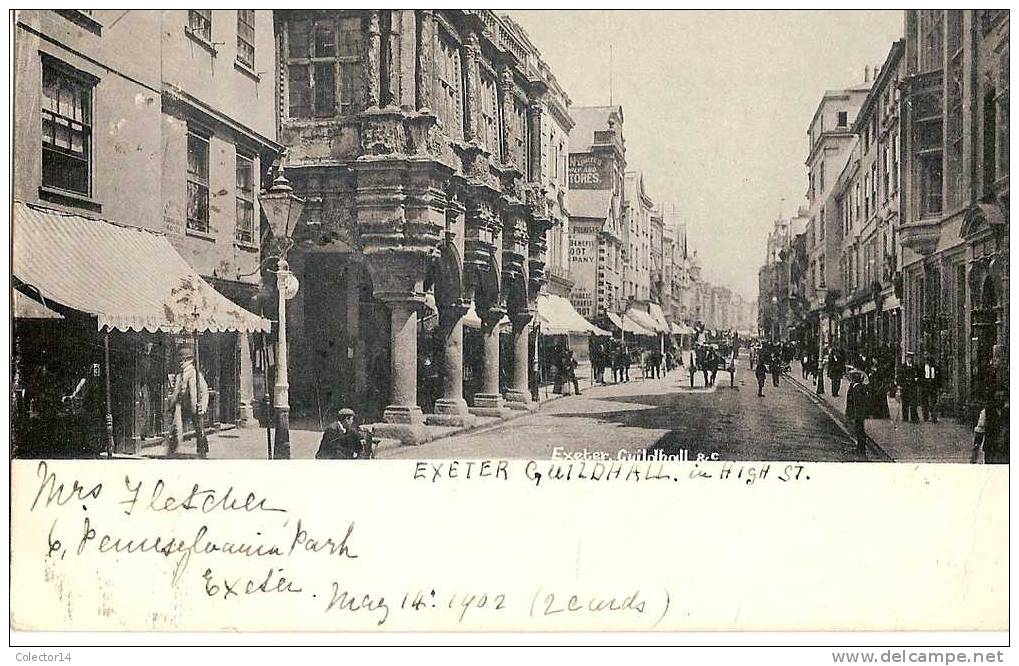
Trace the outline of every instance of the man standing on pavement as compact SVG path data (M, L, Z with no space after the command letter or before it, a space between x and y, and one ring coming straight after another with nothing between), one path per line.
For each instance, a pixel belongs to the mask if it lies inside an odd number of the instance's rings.
M783 352L780 346L775 346L770 355L770 370L773 380L773 385L777 388L780 384L780 377L784 364Z
M846 416L852 425L853 434L856 441L857 453L861 455L866 455L866 443L865 422L869 412L868 395L866 384L866 375L858 370L854 370L849 374L850 385L846 395L847 402L846 409Z
M194 353L190 347L182 347L179 352L180 358L180 371L174 379L170 391L169 403L172 414L172 421L170 431L167 436L168 453L171 457L175 456L184 439L183 421L185 414L189 415L195 432L197 453L200 458L207 457L209 448L208 441L204 428L204 418L208 408L209 396L208 385L205 379L195 366Z
M755 370L755 374L758 384L758 397L764 397L763 389L765 385L767 377L767 370L765 361L766 357L762 352L762 355L758 357L758 361Z
M917 393L919 378L918 368L914 364L914 356L913 352L907 352L905 360L905 364L901 367L897 381L900 393L902 406L902 420L915 423L919 422L917 411Z
M831 383L831 393L833 397L838 397L846 367L845 356L840 348L833 348L830 355L828 365L828 372Z
M920 396L923 419L937 424L937 403L941 385L941 372L932 354L927 353L926 360L921 372L920 383Z

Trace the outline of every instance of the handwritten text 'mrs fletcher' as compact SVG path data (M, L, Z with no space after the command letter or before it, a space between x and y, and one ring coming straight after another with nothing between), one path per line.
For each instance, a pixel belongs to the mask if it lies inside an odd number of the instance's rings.
M29 510L55 512L45 545L46 558L65 560L69 553L72 557L93 554L117 557L130 556L175 558L172 582L175 586L184 574L193 556L218 555L245 559L287 557L300 553L351 559L359 557L353 547L354 521L349 522L342 537L314 532L301 517L291 517L287 509L272 506L267 499L252 492L234 495L233 485L223 491L194 484L188 492L174 494L161 479L150 484L125 477L122 487L104 488L102 483L88 485L76 479L60 480L43 460L38 467L39 487ZM263 514L279 516L282 526L271 520L262 528L275 534L258 531L248 538L230 539L219 535L234 523L224 523L220 516L224 514ZM191 526L179 521L172 533L160 532L148 521L133 517L147 512L175 515L194 514L207 522ZM87 513L92 502L113 502L122 508L126 522L109 521Z

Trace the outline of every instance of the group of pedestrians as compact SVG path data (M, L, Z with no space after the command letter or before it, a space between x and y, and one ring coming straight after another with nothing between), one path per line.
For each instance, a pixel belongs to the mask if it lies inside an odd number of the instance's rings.
M594 374L594 382L601 384L606 384L606 370L612 370L612 383L623 383L631 381L630 371L633 366L637 366L643 378L660 378L677 367L681 362L671 350L647 349L629 346L618 340L610 339L590 345L590 356Z
M764 388L770 373L774 387L779 387L781 374L789 369L789 361L793 358L794 352L790 345L779 342L766 341L751 348L750 364L754 370L758 385L758 397L765 397Z

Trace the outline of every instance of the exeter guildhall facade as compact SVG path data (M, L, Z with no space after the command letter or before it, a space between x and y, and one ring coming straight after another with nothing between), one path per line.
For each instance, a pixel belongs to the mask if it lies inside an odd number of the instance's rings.
M368 418L383 421L386 434L411 444L421 437L424 422L463 425L478 415L502 415L510 408L529 408L534 303L546 278L546 238L558 201L541 182L549 147L543 145L543 125L553 121L546 101L554 82L516 23L485 10L299 11L274 11L277 41L280 142L286 147L285 172L297 193L308 200L289 260L302 285L289 307L294 417L314 418L341 405L352 405Z

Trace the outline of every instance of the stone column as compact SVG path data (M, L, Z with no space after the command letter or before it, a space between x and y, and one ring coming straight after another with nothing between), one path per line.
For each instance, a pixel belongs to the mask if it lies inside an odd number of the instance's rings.
M531 312L525 311L511 314L513 345L513 352L511 384L506 394L506 405L512 409L521 410L530 410L536 407L531 398L529 380L529 332L533 316Z
M382 78L386 85L382 89L383 104L387 107L398 107L400 103L401 90L400 37L400 31L402 16L402 10L388 10L388 22L386 32L381 38L385 47L383 51L385 55L381 68Z
M502 150L502 163L514 163L514 157L511 153L514 139L510 130L514 126L513 119L515 114L513 73L509 65L503 64L500 69L497 81L497 88L500 106L502 111L503 121L500 125L501 129L500 137Z
M418 110L431 109L433 103L432 96L434 69L435 21L433 10L422 9L416 11L420 28L420 39L417 46L417 60L416 105Z
M391 313L390 348L391 366L391 397L383 415L383 424L376 426L376 433L384 437L396 438L405 444L418 444L424 441L424 414L416 403L417 393L417 311L420 301L410 298L385 298Z
M426 420L428 424L459 426L463 427L472 425L476 420L470 413L463 397L463 327L462 320L468 309L466 304L440 305L440 326L444 336L444 349L442 373L443 389L443 397L435 402L435 414L427 415Z
M480 88L481 84L479 60L481 56L480 40L476 29L471 28L466 37L462 52L465 91L464 100L464 140L470 142L479 140L478 134L480 107Z
M528 180L533 183L541 183L542 179L544 158L542 154L543 130L542 122L543 104L536 100L528 106L527 113L529 148L529 157Z
M379 10L371 10L368 17L368 33L364 43L365 52L362 62L363 104L364 109L377 108L380 102L380 78L381 38Z
M241 331L238 335L239 370L239 383L238 387L239 405L239 417L237 425L241 427L254 427L258 425L254 415L253 405L254 393L252 360L249 334Z
M482 391L476 394L474 399L475 405L469 410L472 414L483 416L505 417L508 413L499 390L499 323L506 312L502 308L494 307L478 312L482 322L481 333L483 341L483 348Z

